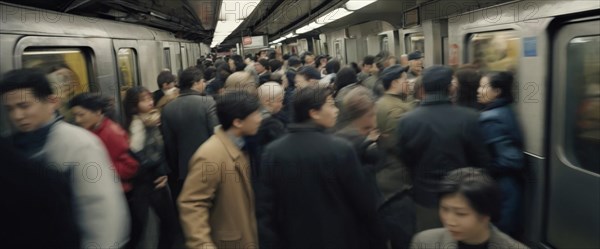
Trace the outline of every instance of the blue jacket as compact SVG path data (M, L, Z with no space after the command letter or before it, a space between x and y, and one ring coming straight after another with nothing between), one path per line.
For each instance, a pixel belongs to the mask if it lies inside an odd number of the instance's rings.
M519 225L520 204L522 199L519 181L524 164L523 145L523 137L514 112L510 106L510 102L504 99L498 99L486 106L480 116L479 121L483 134L485 143L491 152L492 160L489 170L494 177L502 193L501 216L499 221L495 224L499 229L508 234L514 235Z
M479 119L480 126L484 136L484 141L490 150L493 159L490 170L493 175L505 175L514 173L520 170L523 166L523 137L514 112L510 106L508 101L504 99L498 99L486 106L480 116Z

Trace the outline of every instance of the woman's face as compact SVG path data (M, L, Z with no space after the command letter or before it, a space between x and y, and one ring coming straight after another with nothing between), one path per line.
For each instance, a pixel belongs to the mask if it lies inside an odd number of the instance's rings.
M501 92L500 90L493 87L489 84L489 78L487 77L482 77L480 81L480 83L479 87L477 91L477 98L479 103L484 104L488 104L497 99Z
M336 123L339 110L335 105L335 101L331 95L327 97L327 99L324 105L318 110L311 110L311 116L314 122L323 127L328 128L334 127Z
M148 92L144 92L140 94L140 96L138 104L138 109L139 113L147 113L154 109L154 104L153 99L150 93Z
M96 111L94 111L84 108L80 106L74 106L71 110L72 113L75 118L75 122L80 126L86 129L91 130L101 121L103 116L100 110Z
M464 195L459 193L443 196L440 201L439 212L440 218L446 230L450 233L454 240L463 242L469 244L480 244L486 240L485 235L488 228L489 230L489 216L482 215L473 209Z

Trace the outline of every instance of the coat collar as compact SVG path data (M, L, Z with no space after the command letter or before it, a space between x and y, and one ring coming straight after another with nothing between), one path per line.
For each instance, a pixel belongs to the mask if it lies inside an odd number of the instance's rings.
M323 132L326 130L325 128L313 123L314 122L308 122L304 123L297 123L289 124L288 128L289 128L290 133L309 132Z
M511 103L507 100L503 98L499 98L486 105L483 109L483 111L488 110L494 109L500 107L506 106L507 105Z
M426 93L425 97L424 98L420 103L421 106L431 105L450 104L451 104L450 98L447 94L439 92L434 92L430 93Z
M180 92L179 97L187 96L191 95L195 95L202 96L202 93L199 92L195 90L189 89L182 89Z
M231 158L235 160L239 158L242 154L242 152L240 148L236 145L235 144L227 133L223 130L221 125L214 127L214 133L216 137L220 140L225 147L226 150Z
M501 237L501 232L494 226L490 224L490 237L488 241L489 248L514 248L514 245L507 243L507 241L502 238ZM442 244L445 245L449 245L448 249L457 249L458 247L458 242L452 238L451 234L446 230L444 233L442 240Z

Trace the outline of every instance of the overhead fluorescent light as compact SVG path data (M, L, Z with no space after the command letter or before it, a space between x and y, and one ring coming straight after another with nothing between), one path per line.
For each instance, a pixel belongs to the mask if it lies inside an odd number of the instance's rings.
M316 23L321 24L327 24L337 20L346 16L352 13L352 11L349 11L344 8L337 8L322 16L316 19Z
M259 4L260 4L261 0L250 0L246 1L234 0L222 0L221 6L218 20L214 31L211 48L219 44L225 40L232 32L236 30L241 23L249 16L250 16Z
M350 0L345 4L345 8L350 11L355 11L367 6L374 2L378 1L376 0Z

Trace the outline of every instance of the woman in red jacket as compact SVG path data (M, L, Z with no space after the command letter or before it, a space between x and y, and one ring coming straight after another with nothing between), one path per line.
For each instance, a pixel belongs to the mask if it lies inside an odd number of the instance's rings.
M110 156L113 166L117 173L121 181L125 193L128 193L133 187L131 181L139 168L139 164L129 153L129 141L127 133L120 125L113 121L110 116L113 110L112 100L100 95L92 93L83 93L70 100L69 107L75 118L75 122L80 126L96 134L103 142Z

